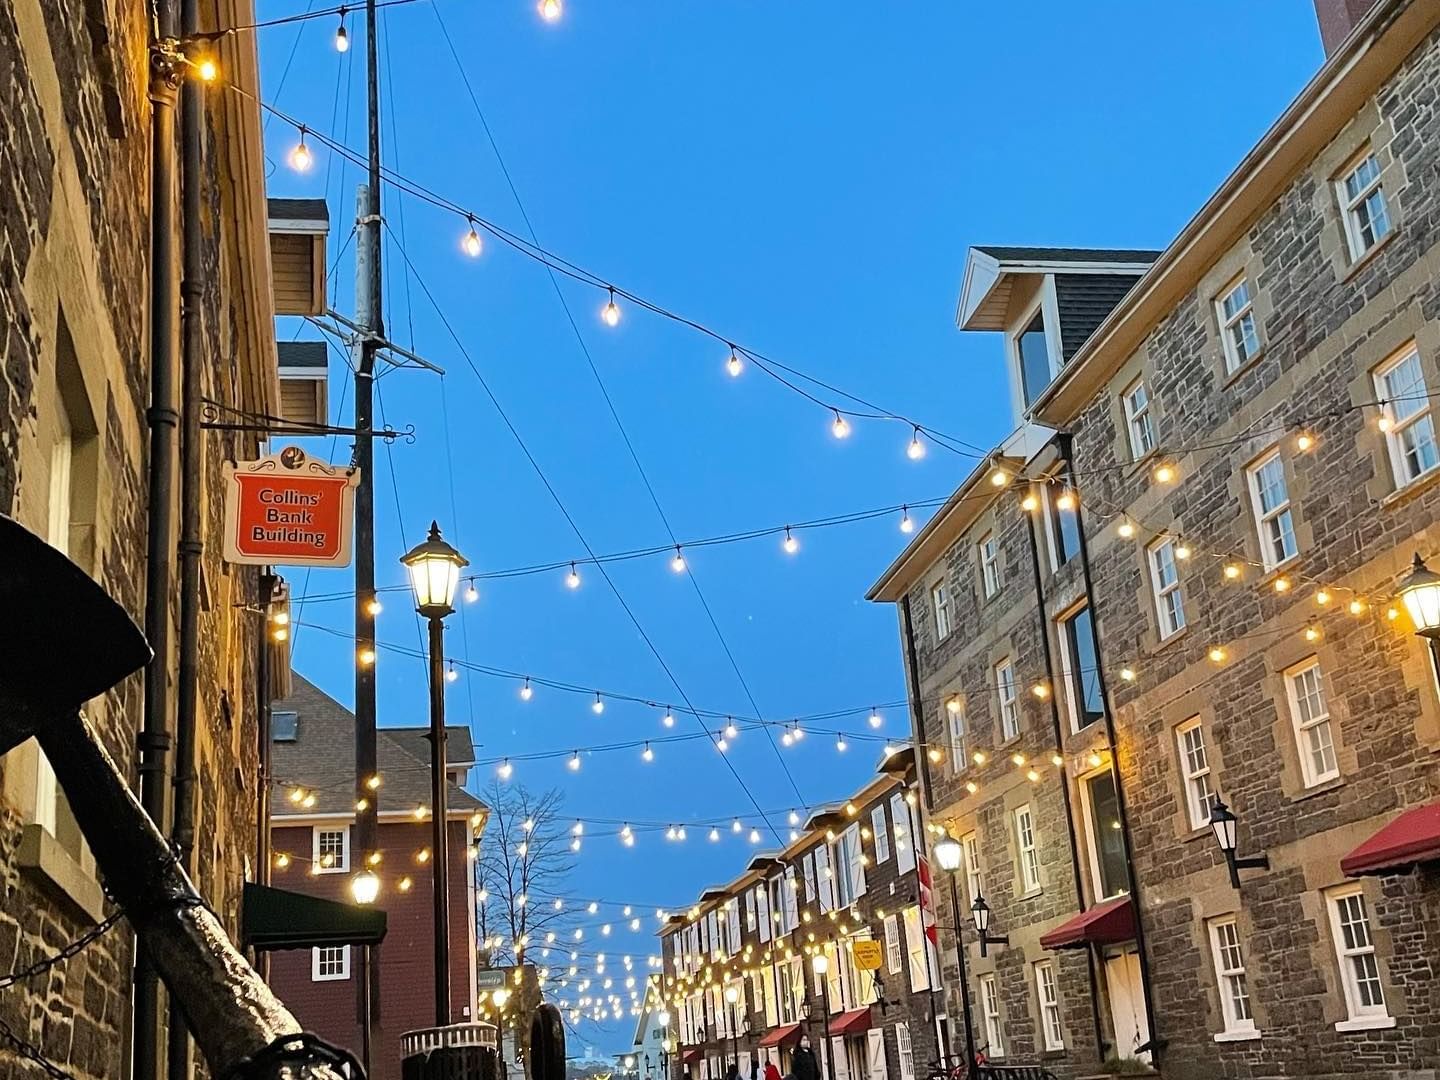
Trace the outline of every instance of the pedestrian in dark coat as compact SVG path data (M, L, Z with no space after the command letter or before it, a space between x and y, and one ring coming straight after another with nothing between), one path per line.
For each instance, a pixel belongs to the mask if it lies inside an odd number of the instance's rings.
M800 1042L793 1053L791 1070L794 1080L820 1080L820 1073L818 1063L814 1053L810 1046L810 1041L808 1035L802 1035Z

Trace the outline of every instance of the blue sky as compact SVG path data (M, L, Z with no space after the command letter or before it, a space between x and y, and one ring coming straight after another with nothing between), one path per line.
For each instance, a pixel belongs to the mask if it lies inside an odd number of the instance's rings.
M422 0L382 12L386 165L518 234L528 230L439 27L441 14L540 243L603 277L812 375L984 447L1010 430L997 337L957 333L953 317L966 248L973 243L1164 247L1318 67L1322 51L1307 0L1002 4L634 3L568 0L559 23L543 23L528 0ZM599 321L604 292L562 281L561 291L672 529L683 540L946 496L973 463L936 447L919 463L905 456L908 428L858 420L848 441L830 437L830 414L753 371L727 378L723 345L628 305L614 330ZM605 552L664 544L669 539L544 268L491 240L478 261L459 252L464 220L386 189L387 222L593 550ZM480 571L583 557L583 548L394 248L386 249L388 334L449 372L396 371L378 382L384 419L417 428L414 445L377 446L377 560L381 585L402 583L398 559L434 518ZM772 537L687 552L693 573L762 716L773 719L899 700L905 696L895 612L862 599L904 541L894 517L802 534L793 557ZM458 659L658 701L755 714L691 583L660 555L610 567L615 585L672 673L673 683L596 569L572 592L559 572L481 583L482 598L453 620L446 649ZM749 794L705 741L657 746L652 764L633 749L586 755L577 774L563 760L517 762L514 780L536 789L561 785L574 817L684 823L735 816L759 825L751 796L767 811L843 798L871 775L880 744L854 741L844 756L815 734L784 753L799 796L760 729L744 732L728 754ZM468 672L448 690L451 721L469 722L482 758L663 737L659 709L615 701L597 718L585 697L544 688L522 703L515 683ZM364 149L363 26L350 14L351 52L333 51L334 18L260 31L263 98L352 148ZM592 835L576 864L574 894L655 907L680 905L739 872L752 849L742 834L711 844L692 826L683 845L643 832L634 847ZM333 256L349 236L358 171L320 146L306 175L285 166L295 131L270 121L271 194L330 199ZM353 699L352 646L317 627L349 631L344 602L306 604L296 636L295 668L346 703ZM378 673L382 724L425 722L422 662L382 650ZM416 649L418 630L401 594L380 615L379 640ZM289 572L297 594L351 589L349 571ZM640 934L615 933L607 951L644 958L654 947L652 916ZM331 352L334 419L351 423L346 366ZM627 1045L629 1020L583 1031L603 1049ZM338 311L354 311L348 251L331 298ZM303 11L301 0L260 0L261 20ZM907 718L891 708L883 731L903 739ZM838 726L869 734L862 714ZM683 715L670 734L697 730Z

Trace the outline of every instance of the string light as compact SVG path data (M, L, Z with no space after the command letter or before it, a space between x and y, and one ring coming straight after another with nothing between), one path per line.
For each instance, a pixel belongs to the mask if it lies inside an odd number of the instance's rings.
M509 780L513 773L513 767L509 759L505 758L501 763L497 769L497 774L501 780Z
M476 228L473 216L469 219L469 228L462 240L462 247L465 253L472 257L479 257L483 249L482 239Z
M1056 508L1062 511L1070 511L1074 509L1078 501L1076 494L1072 488L1066 487L1056 499Z
M667 706L666 711L662 718L662 725L667 728L673 728L675 721L673 711Z
M366 612L373 617L379 615L382 610L382 605L378 598L373 597L366 602Z
M790 526L786 526L782 546L783 550L788 554L795 554L799 549L799 542L792 534Z
M1216 664L1223 662L1226 657L1225 650L1217 646L1210 649L1208 653L1209 659Z
M673 571L677 573L683 573L686 569L686 561L683 555L681 546L677 545L675 549L675 554L672 559L670 564Z
M1357 598L1351 601L1349 605L1349 610L1352 615L1361 615L1366 609L1364 602Z
M369 647L364 647L357 653L357 659L361 666L368 667L373 665L376 661L376 653L374 649Z
M1297 450L1301 452L1306 452L1313 448L1316 441L1314 435L1307 431L1303 431L1295 438L1295 445Z
M989 478L991 485L997 488L1002 488L1008 485L1012 478L1008 470L996 467L991 473Z
M528 701L532 699L534 691L531 685L530 678L526 676L519 691L519 696L522 701Z
M1039 499L1032 493L1028 493L1021 499L1021 507L1028 512L1035 512L1039 507Z
M726 738L731 739L735 739L738 735L738 729L733 720L727 717L727 723L724 732Z
M288 159L292 168L299 172L307 172L313 164L313 156L306 142L307 129L302 125L299 129L299 140L294 148L290 152Z
M579 751L575 750L568 762L568 767L572 772L580 770L581 762Z
M848 749L848 744L842 735L837 734L835 747L838 752L844 752Z
M739 834L742 830L742 826L738 818L732 821L731 832Z
M921 439L920 427L916 426L913 431L912 438L906 449L907 457L911 460L918 460L922 459L926 456L927 450L925 443Z
M800 816L798 811L792 809L789 813L788 818L788 823L792 826L796 826L800 824Z
M1282 576L1275 579L1273 585L1274 591L1278 593L1283 593L1289 591L1291 583L1287 578Z
M1315 594L1315 600L1318 606L1326 606L1331 599L1331 595L1329 591L1325 589L1319 589Z
M1119 526L1117 531L1122 538L1129 539L1134 537L1136 531L1133 523L1128 519L1124 519Z
M334 41L334 46L337 52L344 53L348 51L350 44L345 24L346 8L342 5L339 9L339 22Z
M603 700L599 691L597 691L593 702L591 706L592 712L598 715L603 713L605 709L605 705Z
M641 756L643 761L648 763L653 761L654 757L654 753L649 742L646 742Z
M851 433L851 427L849 423L841 413L837 410L832 410L834 414L834 418L832 424L832 433L835 438L842 440L848 438Z
M709 832L709 840L712 842L718 842L720 838L720 834L717 828L712 827Z
M621 318L621 312L615 300L615 292L613 286L608 286L608 302L602 310L602 318L605 323L612 328L618 326Z
M581 578L576 563L571 562L569 574L567 575L566 582L567 586L571 589L579 589L581 582Z
M1321 631L1317 626L1311 625L1305 629L1304 635L1307 641L1313 642L1317 640L1321 637Z
M908 512L908 506L902 506L902 515L899 528L902 533L908 535L914 531L914 523Z
M562 16L562 7L561 0L541 0L537 7L540 14L543 19L548 22L555 22Z
M1167 484L1171 483L1176 479L1177 473L1176 467L1168 463L1160 463L1153 471L1153 477L1156 482L1162 484Z
M879 729L883 723L883 718L877 709L872 706L868 719L869 726L873 729Z
M453 682L457 681L459 677L459 673L455 666L452 660L446 672L445 677L448 682Z
M751 844L758 844L761 840L761 836L758 830L752 828L749 835L749 840Z
M218 77L219 71L216 61L211 56L205 56L193 65L199 78L204 82L213 82Z
M1123 681L1132 682L1136 680L1136 672L1131 668L1125 667L1120 670L1120 676Z
M736 347L732 345L729 359L726 363L726 367L728 374L732 377L737 377L743 372L744 364L737 352Z

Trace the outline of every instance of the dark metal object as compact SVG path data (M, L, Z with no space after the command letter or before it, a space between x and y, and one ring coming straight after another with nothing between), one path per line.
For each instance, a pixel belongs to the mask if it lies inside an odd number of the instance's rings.
M531 1080L565 1080L566 1070L566 1043L563 1019L557 1007L547 1003L539 1006L531 1022L528 1059Z
M1223 801L1218 798L1211 808L1210 823L1227 863L1230 881L1234 889L1239 890L1241 884L1239 876L1239 869L1271 869L1268 855L1262 854L1254 856L1240 857L1236 855L1237 843L1238 819Z
M268 566L259 574L257 603L260 614L259 627L257 637L257 672L258 753L259 773L257 789L257 831L256 882L267 887L271 880L271 852L270 817L271 795L272 719L269 622L270 608L277 579ZM258 959L262 976L268 976L268 956L261 955Z
M831 1042L830 1031L830 1015L828 991L828 970L822 973L821 981L822 993L822 1013L824 1045L823 1049L827 1067L826 1071L828 1080L836 1080L836 1074L834 1058L834 1048Z
M163 835L129 789L80 708L150 662L150 647L124 610L77 566L13 520L0 515L0 606L13 630L0 648L0 752L35 736L45 752L100 869L109 896L121 907L175 1006L189 1026L214 1076L232 1076L278 1039L299 1035L299 1025L235 948L174 857ZM285 1059L301 1067L290 1075L340 1080L330 1056L301 1047ZM159 1060L142 1058L139 1063L156 1068Z
M498 1034L496 1026L486 1023L463 1023L409 1032L402 1035L402 1053L401 1080L498 1080L499 1073Z
M956 883L959 870L950 872L950 889L952 905L952 918L958 957L958 973L962 986L968 986L968 964L966 956L966 947L961 933L962 923ZM972 1010L968 993L962 993L963 1022L966 1047L966 1067L972 1066L976 1059L976 1046Z
M1009 935L993 935L989 934L990 916L990 910L983 896L977 894L972 905L972 910L977 931L981 958L988 956L988 946L994 944L1009 946Z
M443 656L444 616L432 615L428 619L429 637L430 728L432 787L431 795L433 916L434 920L435 1008L437 1025L450 1024L449 917L449 872L447 822L447 772Z

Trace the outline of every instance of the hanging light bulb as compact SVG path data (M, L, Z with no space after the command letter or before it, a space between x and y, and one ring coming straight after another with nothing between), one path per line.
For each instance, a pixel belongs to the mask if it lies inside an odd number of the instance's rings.
M708 834L710 842L718 842L720 838L720 834L718 829L712 827Z
M1313 434L1307 431L1303 431L1297 435L1295 442L1296 449L1302 452L1310 451L1315 444L1315 438Z
M466 254L472 257L477 257L481 255L483 248L482 239L475 226L474 217L468 217L469 229L462 241L462 248Z
M528 701L532 699L533 695L533 689L531 685L530 678L526 676L519 691L519 695L522 701Z
M1056 508L1062 511L1073 511L1077 503L1077 498L1072 488L1066 487L1056 499Z
M668 706L662 718L662 725L667 728L673 728L675 721L675 719L672 711Z
M202 82L214 82L219 73L218 65L213 57L206 56L193 63L196 73Z
M837 734L835 747L838 752L845 752L849 746L842 734Z
M723 736L716 739L716 747L719 752L724 753L728 750L729 745L727 741Z
M782 546L784 551L789 554L795 554L799 549L799 542L792 534L790 526L786 526Z
M1028 512L1032 512L1038 509L1039 505L1039 501L1032 491L1027 493L1021 500L1021 507Z
M729 739L733 739L737 737L738 733L738 728L731 718L727 717L727 722L724 731L725 737Z
M568 760L568 766L571 771L579 771L581 763L581 759L577 750L572 753L572 757Z
M306 142L306 128L302 125L299 129L299 141L289 154L289 162L292 168L299 172L304 172L309 170L313 163L313 156Z
M581 579L575 562L570 563L570 570L565 582L570 589L578 589L581 583Z
M797 810L792 809L789 813L788 818L788 823L793 826L800 824L800 816Z
M753 844L760 844L761 836L757 829L752 829L749 835L749 841Z
M1135 527L1133 523L1127 519L1123 519L1117 531L1120 536L1127 539L1132 538L1135 534Z
M459 676L459 672L455 667L452 660L446 672L445 677L448 682L454 682L458 680Z
M832 423L832 433L836 439L845 439L850 435L851 431L850 425L843 415L838 410L832 409L834 415L834 419Z
M473 578L469 580L464 596L467 603L473 603L478 601L480 594Z
M732 345L729 359L726 363L726 367L728 374L732 377L737 377L743 372L744 364L742 360L739 356L735 346Z
M621 317L621 312L615 300L614 287L608 287L609 300L602 310L602 318L605 323L612 328L618 325Z
M653 761L654 757L653 751L648 741L647 741L642 752L642 760L648 763Z
M1180 560L1188 560L1192 553L1192 549L1185 543L1181 541L1176 546L1174 550L1175 557Z
M561 0L540 0L538 7L539 13L544 20L548 22L555 22L562 16L562 7Z
M338 11L340 21L335 35L334 46L337 52L344 53L348 51L350 44L345 24L346 8L342 5Z
M600 694L597 690L595 699L591 706L592 712L598 715L604 713L605 705Z
M1153 477L1157 483L1166 484L1172 483L1176 479L1177 471L1173 465L1166 463L1162 463L1155 468L1153 472Z
M899 528L902 533L908 535L914 531L914 523L908 512L908 506L902 506L902 517Z
M883 718L876 708L872 708L867 721L872 729L877 729L881 727L883 723Z
M794 725L793 734L794 740L798 742L803 739L805 733L798 722Z
M1008 470L1002 467L997 467L992 472L989 477L991 485L998 488L1004 487L1010 483L1011 475Z
M739 834L742 830L742 826L738 818L732 821L731 832Z
M791 746L793 743L793 737L787 726L782 735L782 744L787 747Z
M675 554L672 559L670 564L673 571L677 573L683 573L686 569L686 561L683 555L681 546L677 545L675 549Z
M925 457L927 452L925 443L921 440L919 427L915 426L913 432L911 442L908 444L906 452L907 456L910 460L919 460Z

